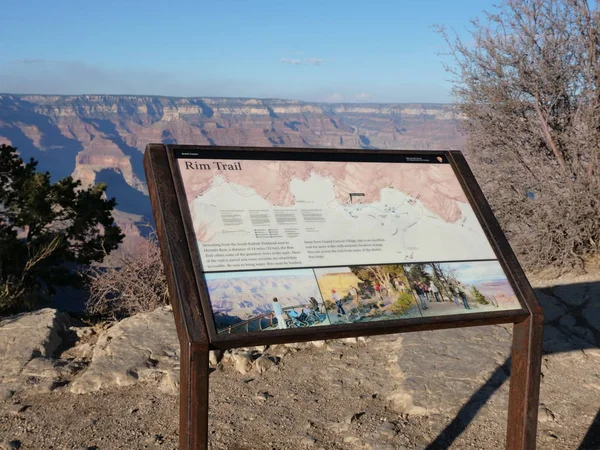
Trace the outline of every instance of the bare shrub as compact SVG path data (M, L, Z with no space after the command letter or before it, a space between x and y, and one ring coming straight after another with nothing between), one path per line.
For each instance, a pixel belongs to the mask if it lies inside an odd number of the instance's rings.
M592 9L586 0L507 0L493 13L485 13L485 20L473 20L469 43L440 29L449 46L455 64L446 67L455 77L454 94L466 118L465 127L468 134L467 157L502 226L521 261L529 269L541 269L549 265L562 268L585 268L585 262L599 250L600 234L600 176L598 168L600 149L600 14L598 2Z
M92 315L104 317L115 320L141 312L151 311L169 303L169 299L166 280L160 255L160 251L154 233L147 239L139 239L136 243L135 250L131 248L116 255L112 255L106 259L102 267L94 267L86 271L90 295L87 305L87 312Z

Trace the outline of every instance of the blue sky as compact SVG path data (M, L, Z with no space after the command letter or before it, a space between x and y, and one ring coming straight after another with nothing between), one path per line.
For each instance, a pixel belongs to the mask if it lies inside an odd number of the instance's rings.
M503 271L498 261L480 261L478 262L455 263L441 264L441 266L446 270L456 270L455 275L461 282L472 285L487 281L495 281L506 280L506 276Z
M181 96L212 96L298 99L308 101L385 102L451 102L450 84L442 66L444 42L431 26L441 25L463 34L469 20L492 8L493 0L398 0L386 1L290 0L142 1L120 0L86 1L58 0L54 1L23 0L3 3L0 36L0 92L58 94L147 94Z

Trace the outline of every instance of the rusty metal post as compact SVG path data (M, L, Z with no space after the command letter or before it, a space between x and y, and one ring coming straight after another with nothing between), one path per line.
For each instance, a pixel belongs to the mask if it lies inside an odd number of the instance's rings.
M209 350L207 345L196 345L190 344L181 346L180 398L179 450L208 450L208 445L209 369Z
M536 440L541 370L543 327L543 314L533 313L524 321L514 324L511 364L506 449L511 450L534 450L536 446Z

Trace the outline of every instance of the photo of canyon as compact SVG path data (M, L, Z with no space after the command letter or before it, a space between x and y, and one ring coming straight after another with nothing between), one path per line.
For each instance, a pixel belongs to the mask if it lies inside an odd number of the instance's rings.
M215 324L218 333L236 333L326 325L330 324L312 269L298 269L296 270L279 270L236 272L210 273L205 274Z

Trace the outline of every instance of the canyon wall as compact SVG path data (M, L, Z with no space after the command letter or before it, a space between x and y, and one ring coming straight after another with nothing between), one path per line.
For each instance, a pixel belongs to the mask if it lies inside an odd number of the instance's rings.
M0 143L15 145L24 158L33 157L39 161L39 168L50 172L55 180L70 175L87 184L104 181L109 185L108 194L117 198L119 209L128 215L122 217L131 233L131 223L151 216L142 164L142 155L146 144L158 142L187 144L278 147L318 147L427 150L434 149L462 149L466 138L458 131L461 117L451 105L429 104L352 104L318 103L273 99L203 98L180 98L149 96L123 96L101 95L59 96L0 94Z

